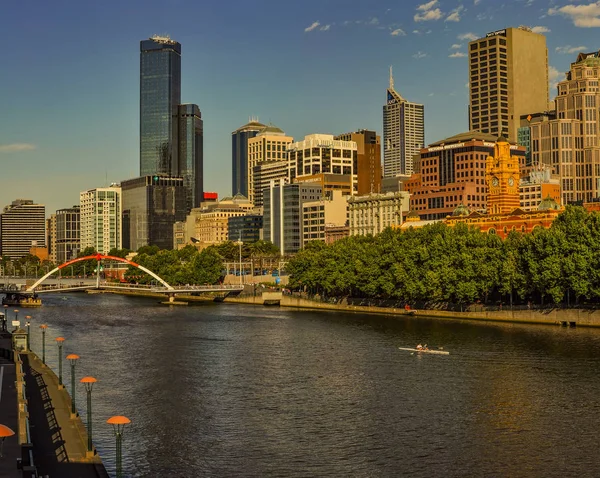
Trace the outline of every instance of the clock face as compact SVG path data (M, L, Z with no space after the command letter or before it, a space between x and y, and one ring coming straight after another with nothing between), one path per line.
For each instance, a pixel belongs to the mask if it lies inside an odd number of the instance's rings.
M494 177L492 180L492 185L494 186L498 186L499 182L498 178Z
M514 181L513 177L510 177L508 180L508 185L512 187L514 185Z

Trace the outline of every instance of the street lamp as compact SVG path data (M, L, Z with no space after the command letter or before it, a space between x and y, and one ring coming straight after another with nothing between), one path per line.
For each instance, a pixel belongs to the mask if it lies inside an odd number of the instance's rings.
M65 338L63 337L58 337L54 340L56 340L58 346L59 360L59 388L63 387L62 376L62 349Z
M42 359L44 366L45 364L45 339L46 329L49 327L45 324L43 324L39 326L42 332L42 354L43 352Z
M3 331L6 331L7 329L7 319L8 321L7 313L8 305L6 304L3 305L4 311L3 327Z
M244 284L243 283L242 264L242 247L243 243L241 240L241 234L240 237L239 241L237 241L237 245L239 246L239 262L240 268L239 266L240 274L240 285Z
M25 316L26 321L27 333L27 350L29 351L31 350L30 343L30 324L31 316L27 315L28 316Z
M3 445L5 438L15 435L14 431L8 427L2 424L0 424L0 436L1 440L0 445L0 458L4 457L3 456Z
M90 376L84 376L79 382L84 384L87 394L87 421L88 443L88 451L91 452L93 448L92 439L92 412L91 395L93 384L98 381L94 377Z
M15 321L17 321L18 320L18 316L19 310L17 309L14 310L15 316Z
M70 354L65 358L70 361L71 367L71 379L72 391L71 395L72 405L71 409L72 415L76 415L75 384L75 368L76 362L80 357L76 354Z
M116 478L122 478L122 437L125 426L131 422L127 417L123 416L112 416L106 422L113 425L113 429L116 439Z

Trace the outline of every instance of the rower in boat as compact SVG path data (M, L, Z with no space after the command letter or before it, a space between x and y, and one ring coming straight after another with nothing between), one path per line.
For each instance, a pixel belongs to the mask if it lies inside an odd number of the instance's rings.
M422 350L423 348L424 347L420 344L419 343L416 347L417 350Z

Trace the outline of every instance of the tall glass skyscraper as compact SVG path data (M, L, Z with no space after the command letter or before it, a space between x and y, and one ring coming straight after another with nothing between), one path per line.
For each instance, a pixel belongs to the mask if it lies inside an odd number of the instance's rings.
M178 155L179 163L179 170L178 175L183 178L184 187L186 191L186 207L187 211L199 206L203 199L203 123L200 110L198 106L194 104L183 104L178 107L179 115L179 151Z
M140 176L159 174L174 176L178 175L178 106L181 102L181 45L167 36L155 36L140 42Z
M249 193L248 188L248 140L256 136L266 126L252 119L250 122L243 126L232 132L232 195L241 194L248 198Z

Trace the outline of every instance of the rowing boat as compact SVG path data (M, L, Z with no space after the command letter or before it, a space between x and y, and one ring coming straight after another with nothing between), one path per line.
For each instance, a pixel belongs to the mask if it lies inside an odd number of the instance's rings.
M440 350L422 349L410 348L398 347L400 351L401 350L408 351L422 353L435 354L442 355L449 355L450 353L451 352Z

